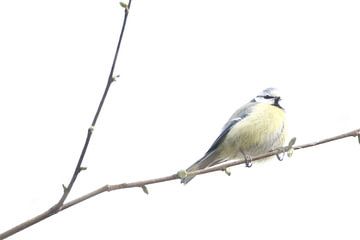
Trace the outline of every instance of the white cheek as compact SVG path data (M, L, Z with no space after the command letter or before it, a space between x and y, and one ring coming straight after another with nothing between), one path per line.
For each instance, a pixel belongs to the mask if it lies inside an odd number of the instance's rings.
M256 96L255 101L259 103L274 104L274 100L273 98L269 99L266 99L262 97L257 97Z

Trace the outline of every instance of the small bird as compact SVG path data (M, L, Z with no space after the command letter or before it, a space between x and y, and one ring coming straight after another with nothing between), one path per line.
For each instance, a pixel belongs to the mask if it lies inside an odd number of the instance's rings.
M188 168L186 172L207 168L226 161L238 158L245 158L247 167L251 167L251 156L255 156L281 147L285 141L287 133L287 129L284 109L281 105L281 98L276 88L267 88L249 102L236 111L230 118L223 128L221 133L203 157ZM181 180L181 183L186 184L195 176L187 176Z

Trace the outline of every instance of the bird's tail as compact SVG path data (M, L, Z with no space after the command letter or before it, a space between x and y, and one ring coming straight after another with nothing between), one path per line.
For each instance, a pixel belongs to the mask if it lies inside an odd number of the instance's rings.
M193 164L188 168L185 170L188 172L194 171L206 168L210 166L215 165L218 160L219 160L218 157L217 151L214 151L207 154L203 157ZM183 178L181 181L181 183L186 184L192 180L195 176L190 176Z

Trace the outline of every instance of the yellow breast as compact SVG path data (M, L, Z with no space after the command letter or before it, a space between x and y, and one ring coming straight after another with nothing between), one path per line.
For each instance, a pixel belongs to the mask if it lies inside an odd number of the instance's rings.
M283 145L286 137L285 113L282 109L265 103L258 103L253 109L253 111L244 119L235 125L229 132L227 136L224 140L223 149L224 154L234 155L238 155L240 149L246 153L252 155L266 152Z

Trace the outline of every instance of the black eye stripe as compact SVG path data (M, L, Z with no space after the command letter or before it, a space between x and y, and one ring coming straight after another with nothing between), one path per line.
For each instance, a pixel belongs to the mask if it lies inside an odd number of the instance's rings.
M275 97L274 96L266 95L264 96L259 96L257 97L261 97L265 99L274 99Z

